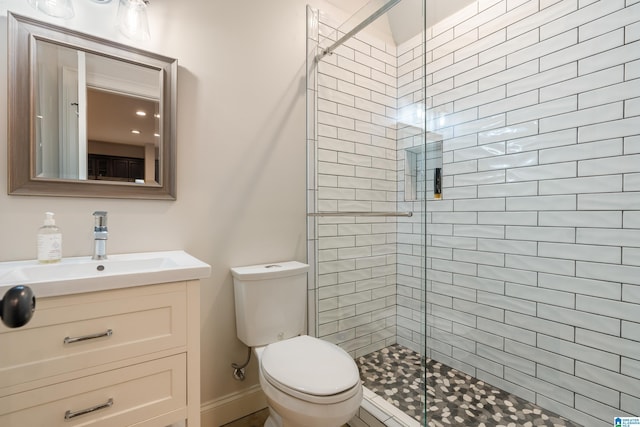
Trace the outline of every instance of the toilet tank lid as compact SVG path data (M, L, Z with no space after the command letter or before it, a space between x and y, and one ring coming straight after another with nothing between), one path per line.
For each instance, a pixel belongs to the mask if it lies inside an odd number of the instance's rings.
M268 279L292 276L305 273L309 270L309 265L295 261L288 261L286 262L281 262L257 265L241 267L233 267L231 270L233 277L244 280L255 280Z

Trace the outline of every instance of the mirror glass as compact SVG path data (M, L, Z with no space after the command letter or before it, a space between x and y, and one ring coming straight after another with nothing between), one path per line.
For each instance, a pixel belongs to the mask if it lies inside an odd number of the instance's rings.
M46 194L78 196L175 199L175 92L177 64L174 60L15 15L10 15L10 110L9 170L10 194Z
M159 126L160 86L160 75L159 71L40 40L35 43L35 104L33 121L35 125L35 177L40 178L54 178L78 180L92 179L131 182L156 185L160 184L158 175L160 132Z

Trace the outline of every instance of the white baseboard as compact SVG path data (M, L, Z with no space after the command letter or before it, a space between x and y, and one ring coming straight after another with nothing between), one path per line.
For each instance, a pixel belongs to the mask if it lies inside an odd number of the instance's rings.
M261 389L259 383L241 391L232 393L217 399L210 401L201 404L201 427L218 427L267 407L266 399Z

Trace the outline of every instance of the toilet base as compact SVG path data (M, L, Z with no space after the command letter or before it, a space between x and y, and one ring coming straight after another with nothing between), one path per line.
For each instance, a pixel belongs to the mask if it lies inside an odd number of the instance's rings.
M269 416L265 422L264 427L283 427L283 424L282 419L269 405Z
M309 424L304 424L292 423L291 421L287 421L283 420L281 416L269 406L269 412L270 412L269 416L265 422L263 427L307 427ZM314 424L314 426L320 425L324 427L328 424L323 420L318 420L319 424Z
M265 422L264 427L279 427L274 421L272 417L270 415Z
M342 426L350 420L356 414L362 400L362 387L356 396L347 401L336 404L328 405L320 405L304 408L304 412L301 412L301 408L296 408L292 405L282 406L279 401L274 401L270 395L273 390L265 392L270 414L263 427L338 427Z

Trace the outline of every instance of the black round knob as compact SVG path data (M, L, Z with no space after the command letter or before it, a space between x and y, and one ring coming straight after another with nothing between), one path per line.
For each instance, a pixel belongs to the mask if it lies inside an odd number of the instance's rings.
M36 300L31 289L27 286L18 285L11 288L6 292L2 300L0 300L0 316L3 322L7 327L14 328L20 327L28 323L32 316L35 309Z

